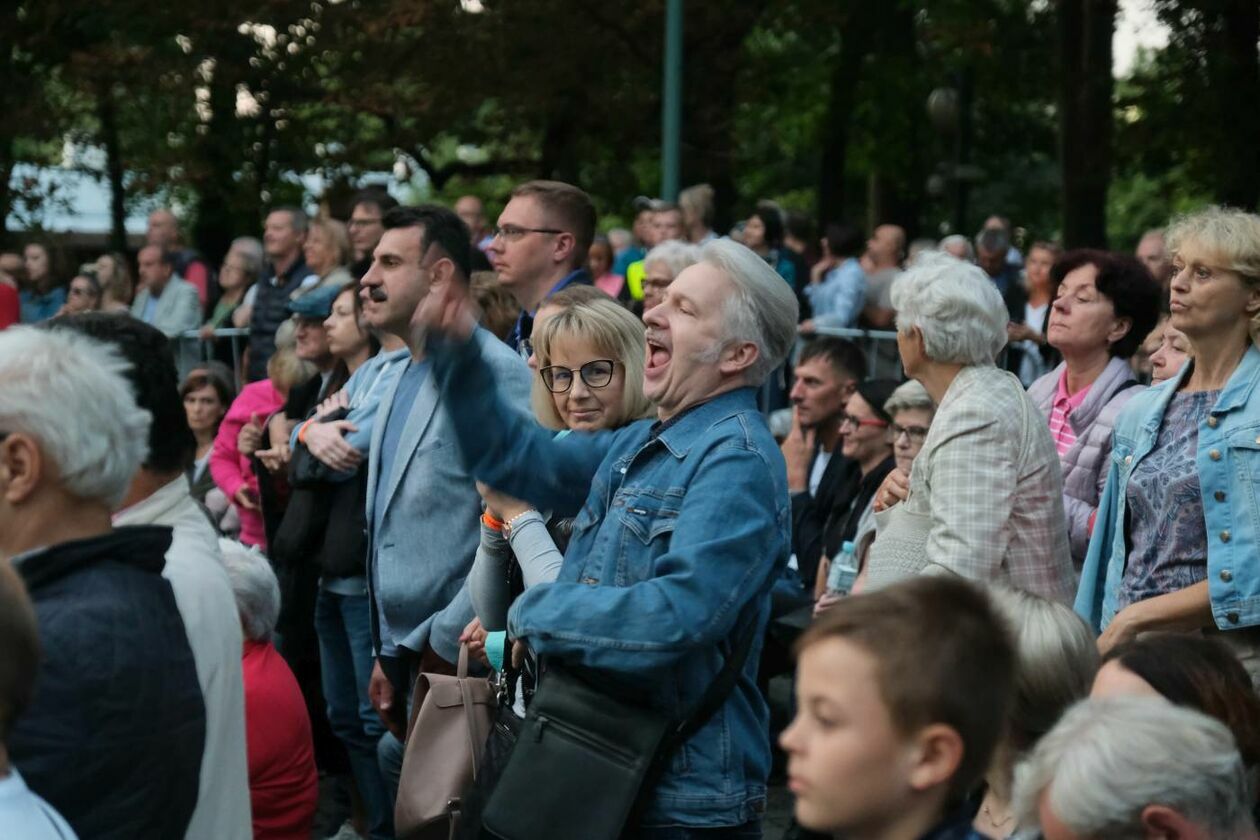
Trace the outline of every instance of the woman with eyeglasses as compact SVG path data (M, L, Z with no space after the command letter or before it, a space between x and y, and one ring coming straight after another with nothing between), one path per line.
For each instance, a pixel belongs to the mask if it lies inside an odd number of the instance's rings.
M66 301L58 314L63 315L75 314L100 310L102 300L102 291L101 286L94 275L86 272L77 275L72 279L68 287Z
M613 430L654 414L654 408L642 391L645 350L643 323L609 296L582 294L572 301L566 299L567 289L550 298L538 314L531 339L537 372L530 400L539 423L558 432ZM492 762L508 748L525 714L525 704L533 689L533 665L520 650L509 656L504 635L510 603L527 588L556 579L572 527L572 520L556 518L485 486L479 486L486 503L481 542L469 579L469 588L477 618L465 631L461 640L470 642L470 650L504 674L509 702L501 704L499 720L512 735L504 735L498 726L488 746ZM480 807L476 798L466 804L466 819Z
M858 465L861 477L857 492L831 511L824 529L824 548L815 583L815 598L824 597L832 558L836 557L846 542L858 544L859 536L874 527L872 505L876 492L895 465L890 430L895 418L884 408L898 386L893 380L866 380L857 384L840 417L841 454Z

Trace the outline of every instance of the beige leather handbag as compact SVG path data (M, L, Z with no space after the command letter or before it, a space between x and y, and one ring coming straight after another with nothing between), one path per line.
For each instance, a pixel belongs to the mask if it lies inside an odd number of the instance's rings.
M465 643L460 649L456 676L430 673L419 673L414 687L412 712L395 809L395 832L398 840L451 840L457 836L464 792L472 785L491 726L495 707L495 694L487 678L468 678L468 649Z

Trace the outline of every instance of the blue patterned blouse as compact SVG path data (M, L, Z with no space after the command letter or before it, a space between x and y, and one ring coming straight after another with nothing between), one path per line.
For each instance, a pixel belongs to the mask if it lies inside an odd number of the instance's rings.
M1199 480L1195 460L1199 425L1204 424L1221 391L1180 392L1173 396L1166 410L1154 449L1134 467L1126 490L1131 548L1118 595L1120 609L1142 600L1180 590L1207 579L1207 538Z

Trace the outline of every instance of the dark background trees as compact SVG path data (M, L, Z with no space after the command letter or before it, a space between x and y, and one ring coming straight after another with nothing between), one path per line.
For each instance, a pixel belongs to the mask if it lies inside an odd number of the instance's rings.
M324 200L337 212L365 173L409 179L417 198L477 193L496 210L512 181L534 176L573 180L591 191L605 219L626 221L629 198L657 190L664 0L481 0L208 0L178 5L139 0L21 0L0 10L0 213L39 218L40 184L10 176L18 165L81 167L109 185L117 246L125 210L154 201L175 201L187 211L196 245L215 258L235 235L256 232L266 207L285 201ZM1171 30L1168 45L1145 55L1130 74L1113 81L1110 69L1117 0L881 0L768 0L764 3L689 3L686 8L682 166L683 183L707 181L717 189L721 225L741 218L759 199L771 199L823 222L844 217L868 225L891 219L932 237L955 227L971 233L990 212L1008 214L1032 236L1123 247L1177 210L1208 200L1255 208L1260 200L1260 6L1252 0L1154 0L1158 16ZM943 87L963 90L961 112L928 117L928 94ZM309 195L301 175L322 175L323 195Z

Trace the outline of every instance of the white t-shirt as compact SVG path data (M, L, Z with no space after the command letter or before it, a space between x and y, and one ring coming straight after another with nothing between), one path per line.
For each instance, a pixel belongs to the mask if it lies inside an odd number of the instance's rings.
M0 779L0 837L24 840L77 840L77 836L61 815L41 797L28 788L16 768L10 767L9 774Z
M824 474L834 453L824 451L820 449L815 458L812 466L808 484L809 492L811 496L816 496Z
M146 499L114 515L114 525L161 525L173 528L173 539L162 574L171 584L194 659L205 708L206 735L201 764L198 799L184 840L249 840L253 838L245 732L244 695L241 662L243 638L236 603L218 545L218 538L203 511L190 496L186 477L182 475Z

